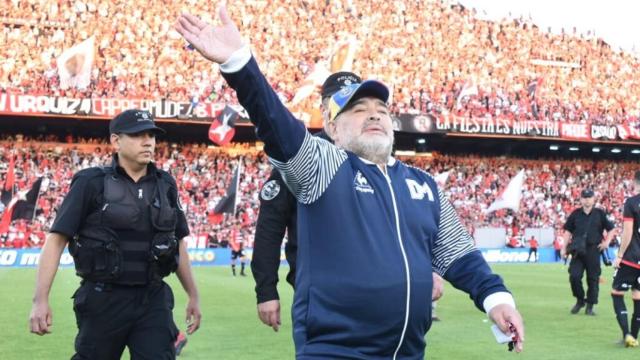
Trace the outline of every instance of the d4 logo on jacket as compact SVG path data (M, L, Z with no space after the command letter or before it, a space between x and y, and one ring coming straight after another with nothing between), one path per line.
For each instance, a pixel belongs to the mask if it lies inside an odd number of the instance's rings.
M433 193L427 183L425 181L422 185L412 179L405 179L409 190L411 195L411 199L420 200L424 199L425 193L428 197L428 200L434 202L434 197Z

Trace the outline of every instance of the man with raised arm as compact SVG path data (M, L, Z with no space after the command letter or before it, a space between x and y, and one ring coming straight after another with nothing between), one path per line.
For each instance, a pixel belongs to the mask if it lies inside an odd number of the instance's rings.
M384 84L372 80L346 87L331 97L328 132L336 145L309 134L303 123L294 118L282 104L263 75L223 5L219 11L221 26L212 26L189 14L181 15L175 27L189 43L206 58L220 65L221 72L248 113L271 161L281 172L285 181L298 201L298 266L293 311L293 333L297 359L423 359L426 344L424 338L431 324L432 269L456 287L468 293L480 310L485 311L504 333L513 328L516 351L523 350L524 326L513 299L499 276L493 274L449 203L429 174L406 165L390 156L394 138L387 102L390 93Z

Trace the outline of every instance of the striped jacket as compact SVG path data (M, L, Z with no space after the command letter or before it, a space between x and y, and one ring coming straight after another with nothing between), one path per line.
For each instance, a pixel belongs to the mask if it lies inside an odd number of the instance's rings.
M485 310L500 297L504 297L506 290L500 277L493 274L461 224L453 208L428 173L391 158L384 173L374 164L309 134L303 124L292 116L282 104L265 79L247 49L243 54L236 54L221 67L224 77L235 90L241 103L248 112L272 162L281 172L292 192L298 200L298 266L296 276L296 289L292 314L297 359L423 359L425 346L424 337L431 324L432 271L440 274L456 287L469 293L479 309Z

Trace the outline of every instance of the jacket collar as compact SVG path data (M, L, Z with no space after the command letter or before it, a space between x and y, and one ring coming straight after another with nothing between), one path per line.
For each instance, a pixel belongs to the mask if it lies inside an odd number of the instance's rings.
M388 160L386 165L390 167L394 166L397 161L394 157L390 156ZM368 165L378 165L374 163L361 157L358 157L361 161Z

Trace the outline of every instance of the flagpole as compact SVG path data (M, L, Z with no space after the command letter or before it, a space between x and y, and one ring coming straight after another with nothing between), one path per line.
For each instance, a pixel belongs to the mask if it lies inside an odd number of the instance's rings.
M242 155L239 160L237 169L236 188L234 203L233 216L235 219L239 195L239 186L240 178L242 163Z
M15 186L15 166L16 156L14 151L12 149L11 154L11 155L13 162L13 170L12 168L13 174L13 178L14 180L12 182L10 191L11 195L11 198L12 200L15 194L14 192Z

